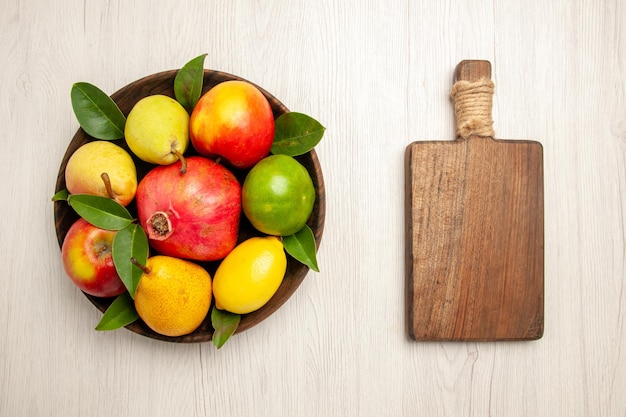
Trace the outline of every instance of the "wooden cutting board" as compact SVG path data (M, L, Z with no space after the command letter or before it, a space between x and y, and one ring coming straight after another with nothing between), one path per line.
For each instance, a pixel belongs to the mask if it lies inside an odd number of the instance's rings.
M452 92L455 106L457 137L454 141L421 141L411 143L406 150L407 284L408 332L414 340L478 341L483 340L532 340L542 337L544 324L544 244L543 149L540 143L532 141L494 139L491 116L491 102L493 91L490 62L486 61L463 61L456 67Z

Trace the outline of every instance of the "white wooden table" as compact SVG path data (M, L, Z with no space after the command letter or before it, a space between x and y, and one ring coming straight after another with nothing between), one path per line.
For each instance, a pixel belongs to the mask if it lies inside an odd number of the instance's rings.
M0 112L2 224L0 239L0 416L455 416L625 416L626 410L626 6L621 0L361 1L75 1L2 0L0 11ZM88 81L111 93L144 75L182 66L189 59L207 52L205 67L235 74L257 83L277 96L288 108L314 116L328 128L317 150L326 179L327 217L319 258L321 273L310 273L294 296L270 319L233 338L219 352L210 344L181 345L154 341L125 330L100 333L93 329L101 315L64 275L54 228L51 198L63 153L78 126L68 96L75 81ZM434 343L410 341L405 328L403 149L413 140L454 138L450 96L453 67L466 58L488 59L493 64L495 129L497 137L540 140L544 147L545 179L545 336L535 342Z

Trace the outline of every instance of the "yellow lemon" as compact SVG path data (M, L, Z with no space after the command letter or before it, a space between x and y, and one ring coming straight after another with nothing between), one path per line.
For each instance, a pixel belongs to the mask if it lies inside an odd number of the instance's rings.
M135 307L139 316L155 332L168 336L179 336L191 333L198 328L208 313L212 298L211 278L209 273L202 267L189 261L167 256L156 255L149 258L143 268L144 272L139 282L134 298Z
M282 242L278 237L270 236L266 237L253 237L241 243L232 250L221 263L215 274L213 282L213 292L217 308L238 314L245 314L255 311L267 303L279 288L286 271L287 260Z
M171 97L163 95L152 95L139 100L133 107L128 115L125 126L125 138L129 148L136 156L146 162L162 165L169 165L179 160L186 150L189 143L189 115L182 105Z

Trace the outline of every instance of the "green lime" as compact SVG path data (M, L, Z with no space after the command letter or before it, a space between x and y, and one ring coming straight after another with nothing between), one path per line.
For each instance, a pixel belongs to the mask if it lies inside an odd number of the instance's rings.
M286 236L296 233L305 225L312 212L316 194L312 180L306 168L290 156L279 154L269 156L263 159L252 168L246 177L242 189L242 205L244 213L256 229L269 235Z

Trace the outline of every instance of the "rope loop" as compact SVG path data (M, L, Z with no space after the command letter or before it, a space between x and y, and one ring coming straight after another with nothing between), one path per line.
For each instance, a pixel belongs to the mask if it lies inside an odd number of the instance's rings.
M473 135L483 137L494 137L492 113L492 99L494 91L494 83L489 79L482 79L475 82L460 80L453 85L450 95L454 102L456 122L456 136L465 139Z

